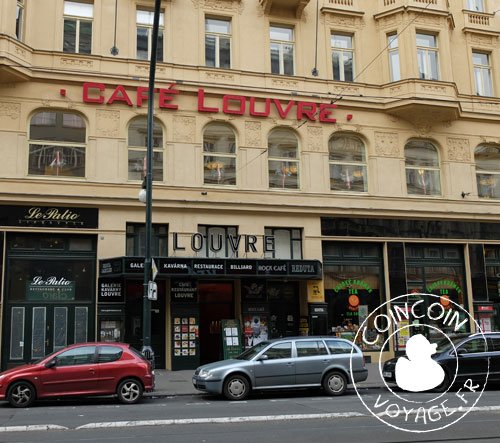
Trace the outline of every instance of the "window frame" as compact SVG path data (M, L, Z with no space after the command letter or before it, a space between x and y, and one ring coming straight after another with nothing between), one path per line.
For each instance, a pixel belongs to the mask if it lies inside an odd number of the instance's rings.
M205 126L202 133L202 166L203 186L229 187L233 187L237 186L238 182L238 141L236 132L233 127L222 122L212 122ZM207 183L205 180L205 175L209 162L205 161L207 157L214 157L218 159L209 163L216 163L216 167L220 170L224 169L224 164L220 168L218 158L225 158L234 160L234 183L225 184L223 183ZM206 150L205 144L210 142L205 142L206 132L217 126L225 127L230 130L234 138L234 152L226 153L227 152L210 151ZM220 179L222 181L222 173Z
M154 11L140 5L136 5L135 34L136 37L135 42L135 60L149 61L151 60L152 42L152 36L153 24L138 23L137 13L139 11L152 13ZM148 54L147 59L139 58L137 49L138 43L138 29L141 28L146 29L148 34L148 46L147 50ZM165 11L162 9L160 12L158 34L158 36L162 35L162 51L158 53L158 45L157 48L157 62L163 62L165 58L164 56L165 48Z
M301 153L299 139L296 133L292 129L281 127L274 127L269 133L267 139L267 150L268 184L270 190L291 191L296 191L301 189L301 178L300 174L301 168ZM296 143L296 157L284 157L270 156L269 141L274 132L278 132L279 131L284 131L294 136ZM283 184L281 187L275 186L271 186L271 172L270 163L272 162L291 163L295 165L296 172L295 172L297 184L296 187L291 187L285 186L286 179L282 180ZM290 166L290 173L293 174L293 173ZM282 173L283 177L286 176Z
M389 65L390 80L393 82L399 81L402 79L401 70L401 62L399 52L399 37L397 32L393 32L386 34L387 38L387 45ZM399 79L395 74L393 68L392 57L395 53L396 54L399 73ZM392 46L395 40L397 46Z
M476 183L477 187L478 197L484 199L495 199L500 198L500 145L486 144L480 144L475 148L474 153L475 170L476 178ZM476 158L477 150L482 147L487 147L496 149L498 153L499 167L497 170L489 169L485 169L485 170L477 168L477 163ZM498 185L499 191L499 197L495 197L483 195L480 195L480 191L479 186L481 184L479 181L479 175L486 175L490 176L489 178L497 179L495 185ZM486 182L484 185L485 186L489 185Z
M198 253L201 257L212 258L238 258L238 251L235 252L230 248L228 238L229 235L238 235L238 225L213 225L199 224L197 227L197 232L203 235L204 239L204 246ZM209 246L210 230L213 229L224 229L224 237L223 239L224 243L223 247L224 251L224 255L220 256L210 250ZM229 232L230 230L234 230L234 232Z
M29 117L29 128L28 137L27 176L36 177L45 177L66 179L70 178L75 179L85 179L87 175L87 155L88 133L88 125L86 119L80 113L76 112L57 109L58 110L37 110ZM84 155L83 175L59 175L59 168L57 168L57 174L45 174L30 173L31 146L40 146L42 151L48 148L55 148L59 147L68 149L75 148L82 151ZM63 122L65 114L75 115L81 118L84 124L85 134L85 142L52 140L31 138L32 130L31 128L34 117L42 113L55 114L55 126L57 129L57 124L58 114L62 125L64 126ZM46 125L42 123L35 126L53 126L50 123Z
M16 19L15 36L17 40L22 42L24 39L24 27L25 9L25 5L24 0L17 0Z
M303 228L276 227L265 227L265 235L270 235L275 236L275 232L281 230L290 232L290 258L284 258L286 259L297 260L301 260L303 257L303 244L302 240ZM280 259L284 259L276 256L276 243L275 245L275 251L265 253L265 258ZM300 252L300 257L294 257L294 244L299 246ZM298 237L294 236L298 233Z
M405 178L408 196L425 197L442 197L443 193L441 175L441 161L439 151L435 144L428 140L410 139L406 141L404 146L405 168ZM432 194L408 193L408 181L406 173L409 169L416 170L422 177L425 173L425 171L437 171L439 180L439 194ZM412 142L424 142L430 144L434 148L436 153L438 166L414 165L408 165L406 162L406 147Z
M438 34L433 32L423 31L417 31L415 35L416 35L415 40L417 52L417 56L418 78L420 79L438 81L440 80L439 45L438 38ZM435 42L435 46L418 46L418 36L420 35L425 36L429 36L433 37ZM436 74L436 78L432 78L432 59L430 56L431 52L435 54L436 65L435 68ZM423 67L420 64L418 55L420 51L424 52L425 61ZM429 68L431 72L427 72L427 68Z
M333 74L332 78L336 81L349 82L355 82L355 71L354 34L345 33L332 31L330 34L330 47L332 59L332 66ZM352 62L352 80L346 80L346 74L344 62L344 54L350 54ZM338 36L347 37L350 39L350 48L346 48L334 46L333 45L334 36ZM333 55L335 52L339 54L339 70L340 78L335 80L335 75L334 60Z
M475 12L484 13L486 12L485 3L483 0L467 0L466 5L466 10Z
M169 239L169 223L163 224L154 223L152 226L151 245L152 255L156 256L167 257L168 255ZM125 255L131 257L138 256L142 256L140 249L141 249L141 234L139 230L141 228L145 228L145 223L126 222L126 236ZM129 245L133 250L133 255L128 255ZM165 246L160 251L160 246L162 242L165 242ZM166 232L161 232L163 227ZM145 240L145 233L144 235L144 242Z
M83 346L80 346L65 350L60 353L56 356L55 357L56 363L56 367L63 367L76 366L91 365L95 364L97 361L97 350L98 346L96 345L87 345ZM94 348L94 352L92 361L90 362L79 363L67 364L63 365L59 364L59 359L63 354L74 351L80 349L87 348L91 348L93 347Z
M278 75L295 76L296 71L295 60L295 28L293 25L279 24L274 24L270 23L269 26L270 51L271 63L271 73ZM292 34L292 40L285 40L273 39L271 36L271 28L274 28L291 30ZM286 73L284 65L284 45L288 45L292 47L292 73ZM271 46L274 44L279 46L279 72L273 72L272 67L272 55Z
M93 53L92 48L94 39L93 38L93 33L94 27L93 23L94 19L94 3L92 2L81 1L69 0L70 3L80 3L85 4L92 5L92 18L87 17L68 14L63 13L63 52L68 53L85 54L89 55ZM65 33L64 28L67 21L76 21L75 34L75 51L65 51L64 47ZM90 37L90 52L80 52L80 34L81 22L90 23L91 28ZM63 5L68 2L65 0Z
M157 147L153 146L153 150L152 181L155 183L163 183L165 179L165 148L164 150L165 142L165 133L164 128L160 120L154 117L153 124L153 140L154 138L154 127L156 123L161 131L161 146ZM145 121L147 126L147 116L140 116L131 119L128 123L127 128L127 137L126 141L127 145L127 181L136 182L144 181L144 168L141 174L141 179L130 178L130 152L139 152L144 153L145 159L147 156L147 138L146 141L146 146L139 146L131 145L130 140L130 134L132 123L139 121ZM154 177L155 154L161 154L161 180L155 180Z
M231 69L232 65L232 21L230 17L223 17L205 16L205 57L205 66L207 67L223 69ZM228 38L229 42L229 67L220 67L220 38ZM225 34L207 30L207 20L216 20L220 21L227 22L229 26L229 33ZM215 38L215 66L209 66L207 63L207 36L211 36Z
M368 159L366 146L363 140L359 137L354 135L338 133L334 133L329 139L328 144L328 164L329 168L330 190L332 192L359 193L368 193ZM364 189L363 191L353 190L353 191L348 189L344 190L332 189L331 186L331 166L333 165L360 167L364 169L364 174L363 185ZM362 162L338 160L330 160L330 145L331 141L336 138L344 137L356 139L362 144L364 152L363 155L366 161Z
M491 55L492 56L491 52L480 51L472 50L472 62L473 74L476 91L476 95L484 97L494 97L493 79L492 72ZM474 61L474 54L482 55L486 55L488 64L487 65L477 64ZM490 93L488 94L485 87L485 74L487 73L486 77L488 80L488 88ZM478 78L475 74L478 69L480 73L481 84L478 84ZM483 93L479 93L481 89Z

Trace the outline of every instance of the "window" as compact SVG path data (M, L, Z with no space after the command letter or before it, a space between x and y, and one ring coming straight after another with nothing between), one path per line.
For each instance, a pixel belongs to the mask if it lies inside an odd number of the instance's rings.
M392 82L401 80L400 61L399 57L398 34L389 34L388 37L388 52L389 56L390 76Z
M476 339L470 340L462 344L457 350L460 354L460 351L464 351L468 353L476 353L485 352L487 351L487 347L485 339L481 338L480 339Z
M86 141L86 126L82 117L77 114L67 113L59 111L39 112L32 117L30 123L29 158L28 175L45 175L63 177L85 177Z
M205 130L203 136L204 184L225 185L236 185L236 140L235 135L232 129L226 125L215 123L208 126Z
M140 117L133 120L130 124L128 130L128 180L141 180L146 176L147 162L147 117ZM161 124L155 119L153 125L153 153L152 180L160 182L163 181L163 132Z
M418 140L408 141L405 147L405 156L406 172L407 190L408 194L415 195L432 195L434 196L441 195L440 174L439 161L437 149L430 142Z
M294 75L294 35L292 28L285 27L271 26L270 29L270 37L271 43L270 47L271 61L271 71L273 74Z
M434 35L421 33L417 33L416 36L417 52L419 72L419 76L421 79L434 80L439 80L438 63L438 58L437 37Z
M123 352L122 348L114 346L100 346L99 348L98 363L107 363L119 360L122 356Z
M64 26L63 49L64 52L87 54L91 54L92 32L93 4L70 1L64 1Z
M354 65L353 42L352 36L337 34L331 34L332 61L333 67L333 76L334 80L343 81L354 81Z
M322 355L326 355L327 353L326 347L322 341L295 341L297 353L297 357L308 357Z
M473 52L472 55L473 61L474 75L476 87L476 91L477 95L482 96L493 96L492 80L491 75L490 57L489 54L476 52Z
M199 253L201 257L237 258L237 238L237 226L216 226L198 225L198 232L202 235L202 240L194 242L194 246L200 249ZM228 236L232 236L233 241L232 243Z
M268 156L269 178L269 188L294 189L299 189L300 185L299 174L299 162L298 141L295 133L287 129L275 129L269 134L268 141Z
M137 33L136 56L138 60L149 60L151 55L152 41L152 35L154 16L154 11L144 10L137 9L136 13ZM160 11L156 58L158 62L163 62L164 42L164 14Z
M275 240L274 246L275 252L265 252L265 258L290 259L302 259L302 233L301 229L283 228L265 228L265 235L274 236Z
M206 66L212 67L231 69L231 31L230 27L231 23L229 20L209 18L205 18L205 54Z
M471 11L480 12L485 12L483 0L467 0L467 10Z
M284 359L292 357L292 345L290 341L286 343L281 343L273 346L266 351L263 355L267 356L269 360L278 359Z
M337 354L350 354L353 349L353 346L349 343L337 340L328 340L327 339L326 344L330 352L330 354L336 355ZM356 349L354 349L353 353L357 353Z
M16 38L21 41L23 40L23 32L24 10L24 0L17 0L16 24L16 28L15 33Z
M328 146L329 152L330 189L336 191L359 192L367 192L367 174L365 148L363 143L358 137L343 135L335 135L330 138Z
M84 346L71 349L60 354L56 358L57 366L68 366L90 364L94 363L95 359L96 346Z
M145 256L145 225L143 224L127 223L126 230L126 256ZM152 224L152 240L151 247L153 256L160 256L164 257L168 256L168 225Z
M488 145L480 145L475 150L476 176L478 191L478 196L484 198L500 198L500 147Z

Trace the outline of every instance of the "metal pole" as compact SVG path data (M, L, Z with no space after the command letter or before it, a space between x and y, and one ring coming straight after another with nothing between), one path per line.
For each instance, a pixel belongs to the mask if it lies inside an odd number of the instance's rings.
M156 56L161 0L155 0L154 18L153 23L149 83L148 96L147 135L147 160L146 183L146 210L145 233L146 238L145 251L144 274L143 316L143 341L142 352L154 367L154 353L151 344L151 302L148 297L148 287L152 272L151 242L152 226L152 173L153 151L153 132L154 92L154 88L156 64Z

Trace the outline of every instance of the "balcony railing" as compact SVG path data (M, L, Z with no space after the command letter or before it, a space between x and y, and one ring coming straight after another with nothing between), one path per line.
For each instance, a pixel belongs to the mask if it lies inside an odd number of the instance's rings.
M447 10L449 7L448 0L380 0L381 2L382 11L399 7L407 6L420 7L430 9Z

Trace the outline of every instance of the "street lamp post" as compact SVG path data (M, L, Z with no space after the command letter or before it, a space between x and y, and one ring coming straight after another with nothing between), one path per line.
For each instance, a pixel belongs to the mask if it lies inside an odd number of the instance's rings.
M151 279L152 269L151 244L152 226L152 173L153 151L153 125L154 95L154 88L156 64L156 56L161 0L155 0L155 4L152 35L148 97L147 132L147 146L146 169L145 183L146 197L145 244L144 278L143 311L143 345L141 351L154 367L154 353L151 344L151 301L149 298L149 283Z

